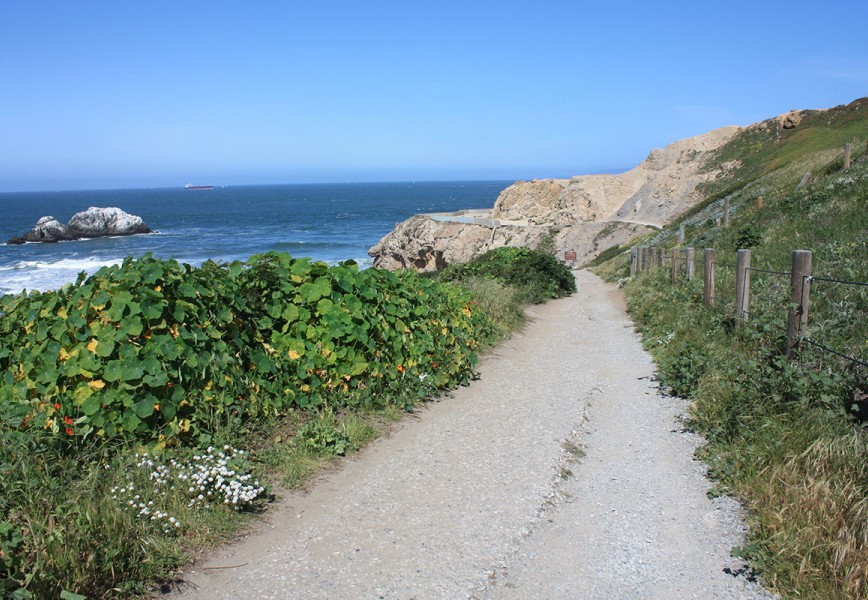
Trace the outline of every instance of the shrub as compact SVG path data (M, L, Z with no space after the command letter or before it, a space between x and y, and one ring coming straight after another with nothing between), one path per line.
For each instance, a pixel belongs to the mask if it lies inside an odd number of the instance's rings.
M749 224L739 228L738 235L736 242L737 248L744 249L752 248L760 244L762 239L761 234L756 230L755 226Z
M685 398L689 398L697 388L700 380L705 370L707 359L703 350L686 341L678 341L662 355L658 361L659 372L661 381L670 391L674 395Z
M473 276L491 278L519 289L524 300L533 303L539 303L549 299L559 298L574 293L576 289L575 280L569 268L552 255L522 247L502 247L491 250L467 263L447 267L441 274L441 279L450 281L463 280Z

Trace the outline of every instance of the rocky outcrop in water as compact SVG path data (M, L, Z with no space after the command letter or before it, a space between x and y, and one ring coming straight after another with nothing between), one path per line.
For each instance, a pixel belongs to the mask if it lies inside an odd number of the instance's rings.
M75 214L70 220L68 224L63 224L51 216L45 216L39 219L34 228L20 237L16 237L8 240L7 244L22 244L28 242L46 242L46 243L112 236L122 236L138 234L152 233L151 229L146 225L140 217L128 213L116 207L91 207L86 210Z

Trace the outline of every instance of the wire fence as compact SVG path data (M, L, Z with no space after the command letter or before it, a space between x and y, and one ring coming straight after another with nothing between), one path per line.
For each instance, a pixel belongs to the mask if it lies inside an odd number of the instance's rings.
M716 259L696 261L694 277L683 277L688 249L680 248L675 260L670 250L664 254L660 248L649 248L644 251L651 258L638 259L636 249L631 273L652 270L663 271L667 266L673 282L685 282L694 286L702 284L705 303L716 310L731 315L736 325L786 333L788 337L788 351L793 347L827 354L859 368L868 368L868 360L861 355L868 351L868 282L845 278L799 273L793 278L793 270L784 271L767 264L767 268L746 266L739 270L739 264ZM735 275L737 295L715 289L715 274L721 271L725 281L719 282L731 285ZM847 348L834 347L827 339L850 341ZM712 277L706 276L705 269L712 270ZM680 272L675 273L676 264ZM811 318L808 322L809 306ZM712 288L709 294L709 280Z

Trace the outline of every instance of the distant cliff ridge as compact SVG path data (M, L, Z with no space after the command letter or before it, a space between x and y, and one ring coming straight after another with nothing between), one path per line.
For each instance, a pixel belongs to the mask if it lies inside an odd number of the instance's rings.
M436 270L455 262L464 262L492 248L509 245L535 247L543 239L551 235L559 251L576 250L578 263L586 262L608 247L625 242L637 234L660 227L702 199L696 189L699 184L714 179L734 165L708 165L711 153L730 141L742 128L731 126L676 142L662 149L654 149L645 160L632 170L616 175L586 175L565 179L548 179L514 183L500 193L490 213L474 215L475 219L452 219L418 215L400 224L368 252L374 259L374 266L388 269L411 268L421 271Z

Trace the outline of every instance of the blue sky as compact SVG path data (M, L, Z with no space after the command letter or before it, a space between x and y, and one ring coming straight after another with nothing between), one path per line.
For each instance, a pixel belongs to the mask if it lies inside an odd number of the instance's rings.
M177 186L187 181L220 185L305 182L539 178L630 169L654 148L725 125L746 125L797 108L826 108L868 95L868 3L766 2L630 2L534 1L343 2L51 1L0 0L0 191Z

